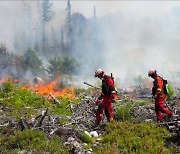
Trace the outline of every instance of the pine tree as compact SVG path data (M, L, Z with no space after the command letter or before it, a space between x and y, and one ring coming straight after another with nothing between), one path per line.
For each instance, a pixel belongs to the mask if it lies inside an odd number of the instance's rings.
M35 51L30 48L28 48L26 52L24 54L25 63L28 69L37 70L39 71L42 70L42 62L38 57Z
M41 0L37 0L36 2L37 10L38 18L36 20L36 24L34 29L35 31L35 38L36 36L35 43L35 47L36 51L41 51L42 47L41 45L43 45L39 42L42 42L42 35L43 37L42 32L43 34L42 29L43 26L42 25L42 20L38 20L41 19L42 19L42 7L40 1L41 3Z
M26 2L23 2L23 10L22 14L23 13L21 29L22 27L22 35L20 39L21 43L21 45L18 45L18 50L20 49L22 50L23 48L23 51L27 49L27 48L32 46L32 31L33 23L32 12L30 4ZM22 42L23 41L25 42Z
M72 30L71 15L71 7L70 0L68 0L67 5L67 10L66 8L67 13L66 16L66 20L64 21L66 21L65 25L66 39L66 44L67 52L71 53L69 52L71 52L72 42Z
M63 53L65 52L64 39L64 33L62 25L61 26L61 42L60 45L62 54Z
M51 21L54 17L54 13L55 14L53 10L51 10L51 8L53 4L48 1L50 0L43 0L42 5L42 17L41 15L42 20L42 24L43 28L42 27L43 33L43 37L42 35L43 39L42 37L43 41L43 52L44 54L45 46L45 40L46 42L45 33L45 28L47 23Z
M28 33L27 31L28 35L28 39L27 37L28 43L28 47L32 47L32 34L33 20L32 15L33 17L31 7L28 3L26 12L27 20L27 29Z
M96 20L96 9L94 4L94 20Z
M54 27L51 27L51 33L50 46L50 50L52 57L59 55L58 54L57 52L58 48L58 42L56 34Z

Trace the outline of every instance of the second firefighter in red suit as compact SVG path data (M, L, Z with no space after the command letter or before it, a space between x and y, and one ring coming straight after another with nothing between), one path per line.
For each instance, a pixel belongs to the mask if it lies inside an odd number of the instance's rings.
M165 108L164 104L165 106L165 102L166 96L164 93L163 84L163 79L159 76L157 75L156 70L151 70L148 72L148 76L149 76L154 79L152 91L153 96L155 99L155 110L157 118L157 121L160 121L161 123L162 119L162 113L164 113L168 115L170 118L172 114L172 113L169 109Z
M104 111L106 116L109 122L113 120L113 108L112 104L113 102L117 97L116 91L115 88L114 81L113 77L106 75L101 69L97 69L95 73L95 77L97 77L102 80L102 92L98 99L97 98L96 105L98 105L98 108L96 112L96 118L98 125L101 122L103 113Z

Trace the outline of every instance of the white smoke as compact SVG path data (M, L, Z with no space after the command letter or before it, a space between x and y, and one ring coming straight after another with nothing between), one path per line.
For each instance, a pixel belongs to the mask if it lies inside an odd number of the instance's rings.
M97 38L99 39L101 47L97 46L93 52L93 54L96 54L96 59L93 59L95 63L87 64L86 65L87 72L94 72L96 67L101 67L105 72L110 73L112 72L114 76L119 78L122 80L140 75L147 77L148 69L155 68L159 74L166 77L167 79L179 81L180 63L179 59L180 57L180 41L179 43L180 37L180 14L180 2L156 2L152 1L146 2L140 2L108 1L84 1L72 1L72 13L76 12L80 12L88 19L93 16L93 9L95 4L98 24L98 29ZM0 29L1 33L0 38L0 42L6 43L9 49L13 50L14 33L16 32L17 38L21 32L23 25L19 24L22 22L22 8L23 4L22 1L0 1ZM56 14L54 19L49 26L53 25L57 30L63 24L66 13L66 1L53 1L53 8ZM38 21L36 1L24 1L31 4L35 20ZM92 57L92 52L86 54L86 49L90 49L94 50L88 43L83 49L86 57ZM99 66L93 66L100 60L101 62Z

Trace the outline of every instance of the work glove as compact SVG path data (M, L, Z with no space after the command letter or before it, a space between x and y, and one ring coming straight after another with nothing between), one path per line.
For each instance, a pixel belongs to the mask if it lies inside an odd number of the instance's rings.
M111 97L112 95L112 99L116 99L117 98L117 94L116 93L112 93Z
M97 106L101 104L102 100L98 99L97 100L95 103Z
M112 103L116 102L115 101L115 99L112 99Z
M102 92L101 94L98 98L98 100L102 100L104 95Z
M112 102L114 103L117 97L116 93L112 93L111 98L112 96Z
M157 97L157 95L154 95L153 98L156 99Z

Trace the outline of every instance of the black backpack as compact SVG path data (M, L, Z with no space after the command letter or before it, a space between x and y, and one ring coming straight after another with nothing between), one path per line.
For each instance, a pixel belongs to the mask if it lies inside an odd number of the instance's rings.
M168 94L168 81L163 79L162 77L163 83L163 88L164 94Z
M168 93L168 81L163 79L162 76L161 78L163 82L163 92L166 96ZM157 85L154 81L154 85L152 89L152 93L154 96L157 89Z
M106 78L102 80L102 92L103 94L107 94L110 95L111 93L111 92L108 85L107 86L107 82L108 78L112 78L112 79L114 83L114 78L111 72L111 76L107 76ZM115 90L117 94L117 92L116 87L115 89L115 86L113 90Z

